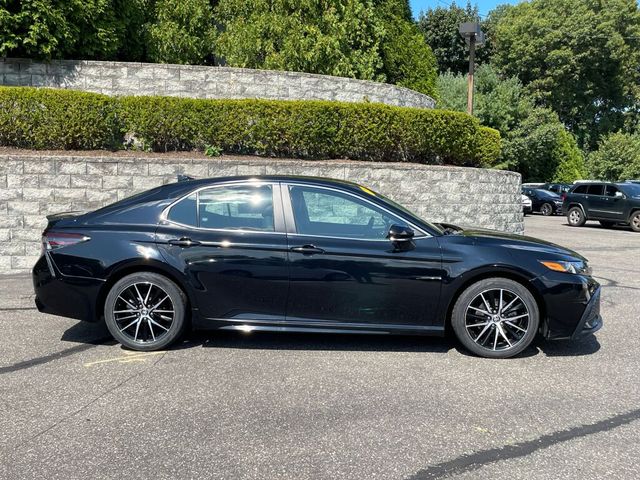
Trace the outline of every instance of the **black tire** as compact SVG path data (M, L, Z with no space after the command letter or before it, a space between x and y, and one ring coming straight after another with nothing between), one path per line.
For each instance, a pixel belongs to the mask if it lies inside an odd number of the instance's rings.
M567 219L569 226L575 227L579 227L583 226L586 222L586 218L581 208L577 206L573 206L575 207L571 207L567 213Z
M605 228L610 228L614 226L615 224L615 222L609 221L600 220L599 223Z
M544 203L540 208L540 213L545 216L549 216L553 215L554 211L554 209L552 205L548 203Z
M187 300L182 290L172 281L162 275L149 272L139 272L125 276L114 284L106 297L104 309L105 324L114 338L125 347L139 351L151 351L163 349L177 340L184 331Z
M630 225L633 231L636 232L640 232L640 211L635 211L637 212L633 212L630 218Z
M452 311L451 324L457 337L464 347L474 354L488 358L507 358L517 355L526 349L537 335L539 323L539 311L537 303L529 290L520 283L504 278L490 278L481 280L468 287L457 300ZM504 296L502 307L509 307L508 302L514 300L514 306L506 308L505 312L498 312L488 316L478 312L473 305L480 297L484 301L480 304L484 309L487 301L493 307L500 303L499 294ZM489 317L499 317L494 321Z

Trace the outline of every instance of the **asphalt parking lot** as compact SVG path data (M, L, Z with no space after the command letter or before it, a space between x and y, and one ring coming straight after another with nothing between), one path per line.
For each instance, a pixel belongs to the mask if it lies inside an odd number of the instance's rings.
M428 338L236 333L191 334L179 347L163 352L140 353L123 350L98 326L41 314L34 309L29 276L0 276L0 479L143 478L318 479L413 479L454 478L531 479L636 478L640 462L640 337L638 333L640 284L640 235L624 229L607 230L594 223L579 229L568 227L564 218L534 216L526 218L526 233L569 247L588 257L603 288L604 329L581 342L539 342L518 358L504 361L475 358L462 352L453 340Z

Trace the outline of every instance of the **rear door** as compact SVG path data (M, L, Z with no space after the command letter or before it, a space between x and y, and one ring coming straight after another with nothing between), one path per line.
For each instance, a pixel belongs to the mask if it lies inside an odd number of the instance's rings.
M604 184L590 184L587 188L586 203L585 207L587 208L589 218L607 218L606 216L609 206L607 197L604 196Z
M176 268L187 275L194 288L198 308L203 318L243 324L249 319L259 322L280 321L284 319L288 286L287 246L280 196L280 188L278 182L237 182L199 189L175 203L165 214L165 218L157 230L157 241L166 260Z
M407 221L366 199L367 192L361 195L335 188L300 184L283 185L283 197L287 222L290 266L290 293L287 310L287 323L325 326L333 324L358 327L400 328L404 325L426 330L439 329L433 326L437 311L443 274L440 248L438 239L416 229L416 237L411 248L398 250L386 237L391 224L409 225Z

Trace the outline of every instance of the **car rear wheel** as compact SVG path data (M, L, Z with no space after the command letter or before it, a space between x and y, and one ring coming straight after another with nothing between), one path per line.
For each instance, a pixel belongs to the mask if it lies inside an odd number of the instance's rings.
M479 281L467 288L456 301L452 314L451 322L457 337L468 350L477 355L489 358L508 358L520 353L529 346L537 334L539 322L539 310L533 295L522 285L512 280L501 278L490 278Z
M568 225L576 227L580 227L584 225L586 221L586 219L582 210L580 207L571 207L567 214Z
M124 277L114 284L108 294L105 302L104 313L106 325L114 338L124 346L133 350L148 351L161 349L173 343L181 334L185 325L186 298L183 292L174 282L159 274L148 272L139 272Z
M633 231L636 232L640 232L640 211L635 211L631 216L630 221L630 225Z
M540 212L545 216L549 216L553 214L553 209L552 205L548 203L544 203L541 207Z

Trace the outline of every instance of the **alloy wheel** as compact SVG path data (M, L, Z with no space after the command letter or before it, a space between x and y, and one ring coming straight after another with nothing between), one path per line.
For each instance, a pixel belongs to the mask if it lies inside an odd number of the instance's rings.
M635 214L632 219L631 224L633 230L637 232L638 231L640 231L640 214Z
M475 296L468 306L465 313L465 323L466 331L473 342L483 349L494 351L500 351L509 350L519 345L527 333L530 323L530 312L522 298L512 291L500 288L486 290Z
M581 218L580 214L577 209L576 211L574 208L569 214L569 222L574 225L579 223Z
M545 203L542 207L541 209L541 213L545 216L548 216L552 214L552 207L548 204Z
M130 340L138 344L145 344L154 343L160 340L169 333L175 317L175 308L168 293L160 286L151 282L139 282L126 286L119 292L114 305L113 316L119 332Z

